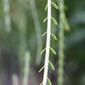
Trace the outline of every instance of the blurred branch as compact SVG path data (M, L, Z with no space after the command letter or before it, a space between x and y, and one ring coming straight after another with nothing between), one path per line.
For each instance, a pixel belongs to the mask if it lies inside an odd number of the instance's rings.
M35 0L28 0L30 4L30 6L32 13L34 23L37 37L37 51L36 60L36 64L39 65L41 61L40 50L41 52L42 46L41 34L41 30L39 29L41 29L39 21L36 7L35 2Z
M26 48L27 48L26 37L26 20L25 9L22 9L22 5L21 5L19 1L18 3L19 5L20 4L19 6L18 4L18 9L16 10L18 10L17 15L17 19L16 20L18 24L17 23L19 30L19 49L18 54L20 61L21 67L22 69L24 60L23 56L25 56ZM23 0L19 0L23 3L24 3Z

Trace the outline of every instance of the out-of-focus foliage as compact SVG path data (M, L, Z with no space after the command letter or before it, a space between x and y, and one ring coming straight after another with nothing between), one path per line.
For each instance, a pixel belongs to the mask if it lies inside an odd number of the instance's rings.
M10 78L13 73L20 75L23 71L24 65L24 56L27 50L29 50L31 54L31 59L30 63L31 67L30 70L34 70L35 70L35 72L33 71L34 74L30 71L31 74L34 75L40 76L36 79L39 81L40 84L40 79L42 75L43 74L38 74L38 70L43 64L44 57L42 55L42 59L41 64L40 63L37 67L36 62L37 55L36 57L37 49L37 44L38 42L36 33L36 29L35 27L31 9L30 6L29 0L9 0L10 7L10 11L9 13L11 17L11 32L8 33L6 30L5 22L5 18L4 5L3 0L0 0L0 74L3 78L1 82L1 79L0 80L1 83L4 79L9 82L10 81L11 81L11 78ZM81 0L65 0L65 4L66 8L65 11L68 22L70 26L70 31L68 32L65 31L65 70L64 80L65 85L85 85L85 67L84 69L85 63L85 0L79 1ZM44 11L46 4L46 0L35 0L35 3L37 11L37 16L38 16L41 29L40 28L42 35L46 30L46 24L43 24L43 21L46 16L46 12L44 12ZM56 69L54 73L51 72L53 71L50 71L51 75L49 75L51 79L52 81L53 79L53 85L56 85L57 75L57 68L58 54L57 56L53 56L51 53L51 60L54 64ZM58 49L58 40L57 42L52 40L51 43L54 49L55 47L57 53ZM56 27L53 23L52 25L52 32L58 35L58 26ZM58 12L57 10L52 8L52 16L57 18L58 20ZM43 48L45 47L45 38L42 38ZM2 83L0 84L3 85L7 85L6 83ZM56 0L52 0L55 2L56 2ZM7 79L8 77L9 79L9 81ZM12 84L7 84L10 85ZM37 70L37 73L36 72ZM5 77L6 75L6 78Z

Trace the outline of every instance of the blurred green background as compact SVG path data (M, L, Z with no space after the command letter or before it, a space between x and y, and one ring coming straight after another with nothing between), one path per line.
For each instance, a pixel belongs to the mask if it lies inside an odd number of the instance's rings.
M40 55L41 49L45 48L45 42L46 38L42 38L41 40L41 34L45 32L46 30L46 22L44 25L43 21L46 16L47 15L45 9L44 11L47 1L45 0L0 0L0 85L14 85L14 82L13 84L14 80L16 83L15 85L17 85L17 79L18 81L18 85L23 85L22 83L22 79L23 81L25 70L24 72L25 66L25 57L27 53L29 56L29 61L28 59L29 64L27 64L26 68L30 68L26 71L27 74L29 69L28 81L28 84L26 85L40 85L38 84L42 81L43 73L38 73L39 69L43 66L44 62L44 53L41 57ZM79 1L81 0L65 0L65 11L66 15L70 28L69 32L65 31L65 55L64 76L64 85L85 85L85 67L84 69L85 63L85 0ZM57 76L58 62L58 56L59 55L55 56L51 54L50 57L50 59L54 65L56 69L54 72L50 69L49 74L50 72L49 76L52 81L53 85L57 85L57 80L58 74ZM58 40L56 41L55 42L52 38L51 40L51 44L54 49L56 49L57 54L58 52ZM56 18L57 22L59 14L57 9L52 8L52 16ZM53 24L52 25L52 31L58 38L58 30L60 29ZM56 4L57 0L56 0L51 0L54 1Z

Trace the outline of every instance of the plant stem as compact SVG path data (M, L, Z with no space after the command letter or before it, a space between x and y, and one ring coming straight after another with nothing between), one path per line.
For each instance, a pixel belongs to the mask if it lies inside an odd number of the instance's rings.
M51 29L51 0L48 0L48 12L47 16L48 16L47 29L47 35L46 46L46 50L45 59L45 63L44 68L45 66L44 70L43 83L43 85L46 85L47 83L48 70L49 57L49 52L50 54L49 50L50 52L50 41Z
M10 13L9 15L10 11L9 0L3 0L4 7L5 17L5 25L7 32L10 32L11 30L11 22Z
M59 61L58 66L59 64L58 75L58 85L63 85L63 73L64 59L64 0L59 0L59 13L60 11L59 18Z

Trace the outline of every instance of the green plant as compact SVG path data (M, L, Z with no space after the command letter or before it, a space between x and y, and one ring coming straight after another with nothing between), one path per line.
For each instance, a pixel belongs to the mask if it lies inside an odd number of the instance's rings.
M55 50L50 46L51 36L56 40L57 40L56 36L52 33L51 32L51 21L52 19L53 23L57 25L57 20L56 22L55 17L54 19L51 15L51 5L57 9L58 9L58 6L53 2L50 1L52 0L48 0L48 2L45 8L46 11L48 8L47 16L44 20L43 22L46 22L47 20L47 32L43 33L42 36L42 37L46 35L47 33L46 47L46 48L42 50L40 54L41 54L45 51L46 51L45 58L45 62L44 66L38 71L41 72L44 68L43 82L39 85L46 85L48 80L48 84L51 85L52 85L52 84L49 78L48 77L48 66L49 64L53 71L55 70L55 69L53 65L49 60L50 53L50 49L53 53L54 54L56 54Z
M63 80L64 68L63 70L64 62L64 29L67 31L69 31L69 26L64 12L64 0L58 0L59 10L59 51L58 56L59 54L58 67L58 85L63 85L63 81L64 79Z

